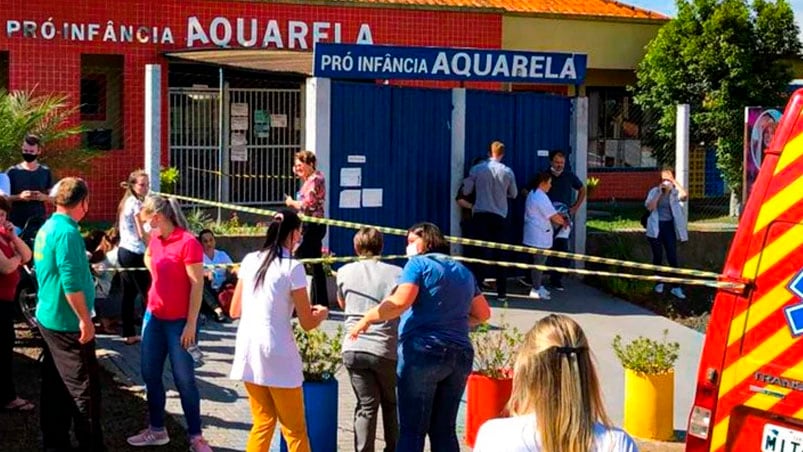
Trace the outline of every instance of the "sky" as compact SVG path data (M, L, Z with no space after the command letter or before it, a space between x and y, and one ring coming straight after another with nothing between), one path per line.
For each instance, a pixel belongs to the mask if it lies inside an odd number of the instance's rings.
M675 13L675 0L620 0L624 3L630 4L666 14L673 17ZM803 20L803 0L788 0L794 11L798 26L802 31L801 35L803 38L803 23L800 21Z

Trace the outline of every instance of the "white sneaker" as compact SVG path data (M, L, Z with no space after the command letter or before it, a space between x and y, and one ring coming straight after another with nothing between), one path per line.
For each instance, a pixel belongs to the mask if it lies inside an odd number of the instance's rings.
M679 299L684 300L687 298L685 294L681 288L679 287L674 287L670 292L671 294Z
M654 289L656 293L661 294L664 292L664 285L663 283L659 283L655 285Z
M530 294L529 292L529 297L534 299L537 300L548 300L551 298L551 294L545 288L541 287L538 289L531 289Z
M153 446L161 446L169 443L169 437L166 430L160 431L153 431L150 427L143 430L136 435L127 438L127 442L132 446L138 447Z

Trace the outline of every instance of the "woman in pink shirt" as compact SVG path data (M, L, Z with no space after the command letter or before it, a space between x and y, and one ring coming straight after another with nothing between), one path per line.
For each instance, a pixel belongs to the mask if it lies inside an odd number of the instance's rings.
M295 154L295 160L293 168L294 173L303 183L295 200L288 196L285 202L287 206L294 209L306 218L323 218L326 193L324 174L316 170L316 157L313 152L305 150ZM326 225L304 219L302 233L302 240L295 253L297 258L322 258L322 242L326 232ZM312 264L312 305L329 306L328 299L326 277L322 264Z
M129 438L127 442L133 446L154 446L167 444L169 440L164 421L166 396L163 381L164 363L169 356L174 381L178 390L187 423L187 431L190 437L190 450L194 452L212 452L201 432L200 397L195 378L193 358L187 350L196 345L197 323L204 283L202 246L188 230L187 221L175 199L168 200L159 196L148 196L143 203L141 214L143 221L150 224L152 232L144 260L152 276L152 282L148 295L147 311L143 319L141 353L141 369L146 388L149 413L149 426L138 434Z

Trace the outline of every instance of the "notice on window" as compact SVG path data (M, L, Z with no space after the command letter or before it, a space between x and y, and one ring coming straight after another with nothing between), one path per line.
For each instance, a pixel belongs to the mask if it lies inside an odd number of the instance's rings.
M255 110L254 115L254 132L257 138L269 138L270 133L271 121L271 117L266 110Z
M361 187L361 168L342 168L340 174L340 187Z
M232 131L243 131L249 129L249 117L238 117L232 116L231 119L231 127L230 127Z
M362 203L363 207L383 207L383 189L378 189L374 188L372 189L362 189Z
M235 117L236 116L240 117L245 116L246 118L249 114L249 105L246 103L231 103L231 116Z
M236 132L231 134L230 160L235 161L244 162L248 160L247 147L247 139L244 133Z
M351 189L340 191L339 198L339 207L343 209L360 208L361 194L361 190L356 190Z
M279 128L288 128L288 116L285 114L270 114L270 123L272 127Z
M231 145L230 159L231 161L242 162L246 162L248 159L247 145Z
M366 163L366 156L364 155L348 155L347 158L347 162L351 164L362 164Z

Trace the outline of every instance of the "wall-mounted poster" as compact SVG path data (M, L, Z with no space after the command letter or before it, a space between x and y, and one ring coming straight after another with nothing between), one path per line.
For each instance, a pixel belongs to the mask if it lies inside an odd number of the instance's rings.
M763 159L763 155L769 147L782 114L782 108L748 107L745 110L744 153L743 172L743 190L742 201L743 205L747 202L752 186L756 179Z

